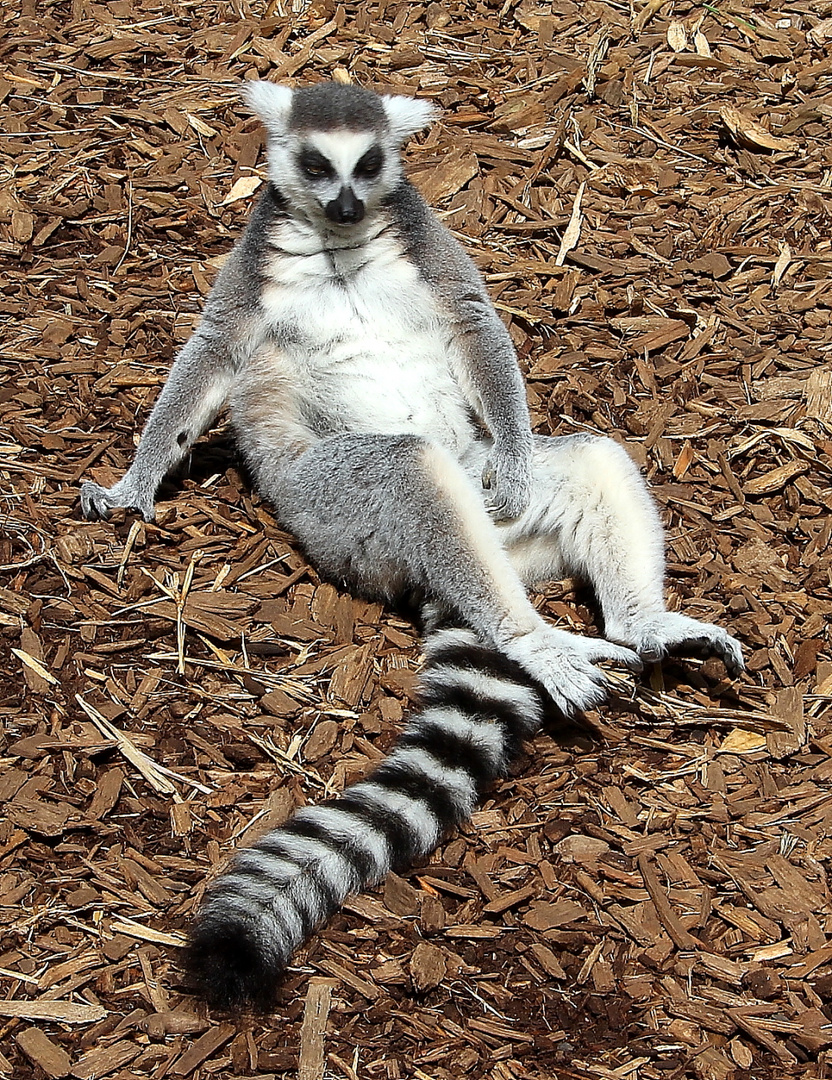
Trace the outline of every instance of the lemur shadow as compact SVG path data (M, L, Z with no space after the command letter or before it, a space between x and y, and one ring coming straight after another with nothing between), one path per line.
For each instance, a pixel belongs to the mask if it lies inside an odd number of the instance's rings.
M548 737L559 747L565 751L587 753L597 749L599 744L608 741L606 732L585 714L578 714L574 717L568 717L561 713L553 703L549 703L544 709L543 720L539 733ZM543 700L549 701L548 697Z
M242 456L237 447L231 428L222 428L210 434L196 443L180 465L166 475L159 490L157 500L171 500L184 490L187 480L199 485L217 474L222 475L230 468L234 468L243 475L246 488L251 490L251 479Z

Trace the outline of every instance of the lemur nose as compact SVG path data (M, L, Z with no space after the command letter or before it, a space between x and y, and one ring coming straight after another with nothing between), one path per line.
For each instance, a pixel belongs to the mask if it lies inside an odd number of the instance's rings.
M327 218L331 221L338 224L353 224L361 221L365 214L364 203L356 197L351 187L343 186L335 199L326 204L325 211Z

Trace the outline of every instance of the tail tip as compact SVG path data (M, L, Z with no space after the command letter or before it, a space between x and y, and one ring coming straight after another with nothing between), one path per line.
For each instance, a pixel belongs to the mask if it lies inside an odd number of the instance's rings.
M190 933L183 957L183 965L190 985L207 1003L210 1009L222 1012L236 1013L245 1012L263 1013L271 1011L275 1004L286 959L243 924L229 919L221 920L205 916L198 918Z

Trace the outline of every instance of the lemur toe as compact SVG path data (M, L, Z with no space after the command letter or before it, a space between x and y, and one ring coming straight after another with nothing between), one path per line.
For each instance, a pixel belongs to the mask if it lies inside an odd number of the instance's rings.
M736 676L745 671L745 663L740 643L730 634L724 633L710 643L711 651L715 652L722 660L731 675Z
M544 687L555 705L566 717L571 718L580 712L599 706L608 696L608 685L604 672L593 663L594 656L606 658L618 647L604 641L599 649L597 638L590 642L545 626L533 632L517 637L505 644L505 654L519 664ZM629 654L629 650L621 649L621 653Z
M588 652L589 657L594 663L604 660L621 665L627 669L638 673L643 670L643 664L642 657L635 651L627 647L614 644L602 639L587 639L592 647Z
M550 696L556 708L566 719L573 720L581 713L600 707L608 697L605 689L601 687L593 687L591 688L584 688L576 700L553 688L550 689Z
M736 639L721 627L700 623L697 627L698 631L670 644L670 651L683 654L693 654L705 658L716 656L722 660L730 674L736 676L746 669L740 644Z
M557 707L567 718L572 719L579 713L599 707L608 697L608 684L603 672L590 663L578 665L572 660L572 671L566 672L562 670L555 673L544 683Z

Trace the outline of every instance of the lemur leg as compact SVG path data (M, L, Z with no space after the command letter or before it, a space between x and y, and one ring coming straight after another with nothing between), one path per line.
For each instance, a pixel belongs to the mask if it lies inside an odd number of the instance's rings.
M154 521L156 492L165 475L183 459L195 441L207 428L225 403L234 375L232 361L227 344L200 327L189 340L179 354L145 427L135 459L125 476L109 489L90 481L83 484L81 490L82 513L89 519L106 518L113 508L129 508L138 510L146 521Z
M347 435L325 437L290 462L262 456L255 466L259 489L275 504L281 523L299 538L316 567L350 586L391 597L416 587L443 606L458 613L471 628L542 683L557 704L567 715L596 705L605 697L605 679L594 663L607 659L635 668L641 663L632 651L602 639L579 637L551 627L535 611L475 487L454 457L438 445L415 436Z
M625 450L611 439L583 435L560 438L535 437L532 503L520 519L499 524L497 528L520 577L528 584L548 578L570 575L583 579L593 587L602 611L606 637L629 646L646 660L657 660L671 652L716 653L732 671L743 670L741 645L722 628L667 610L664 599L664 534L657 510L643 478ZM473 476L476 466L466 463Z

